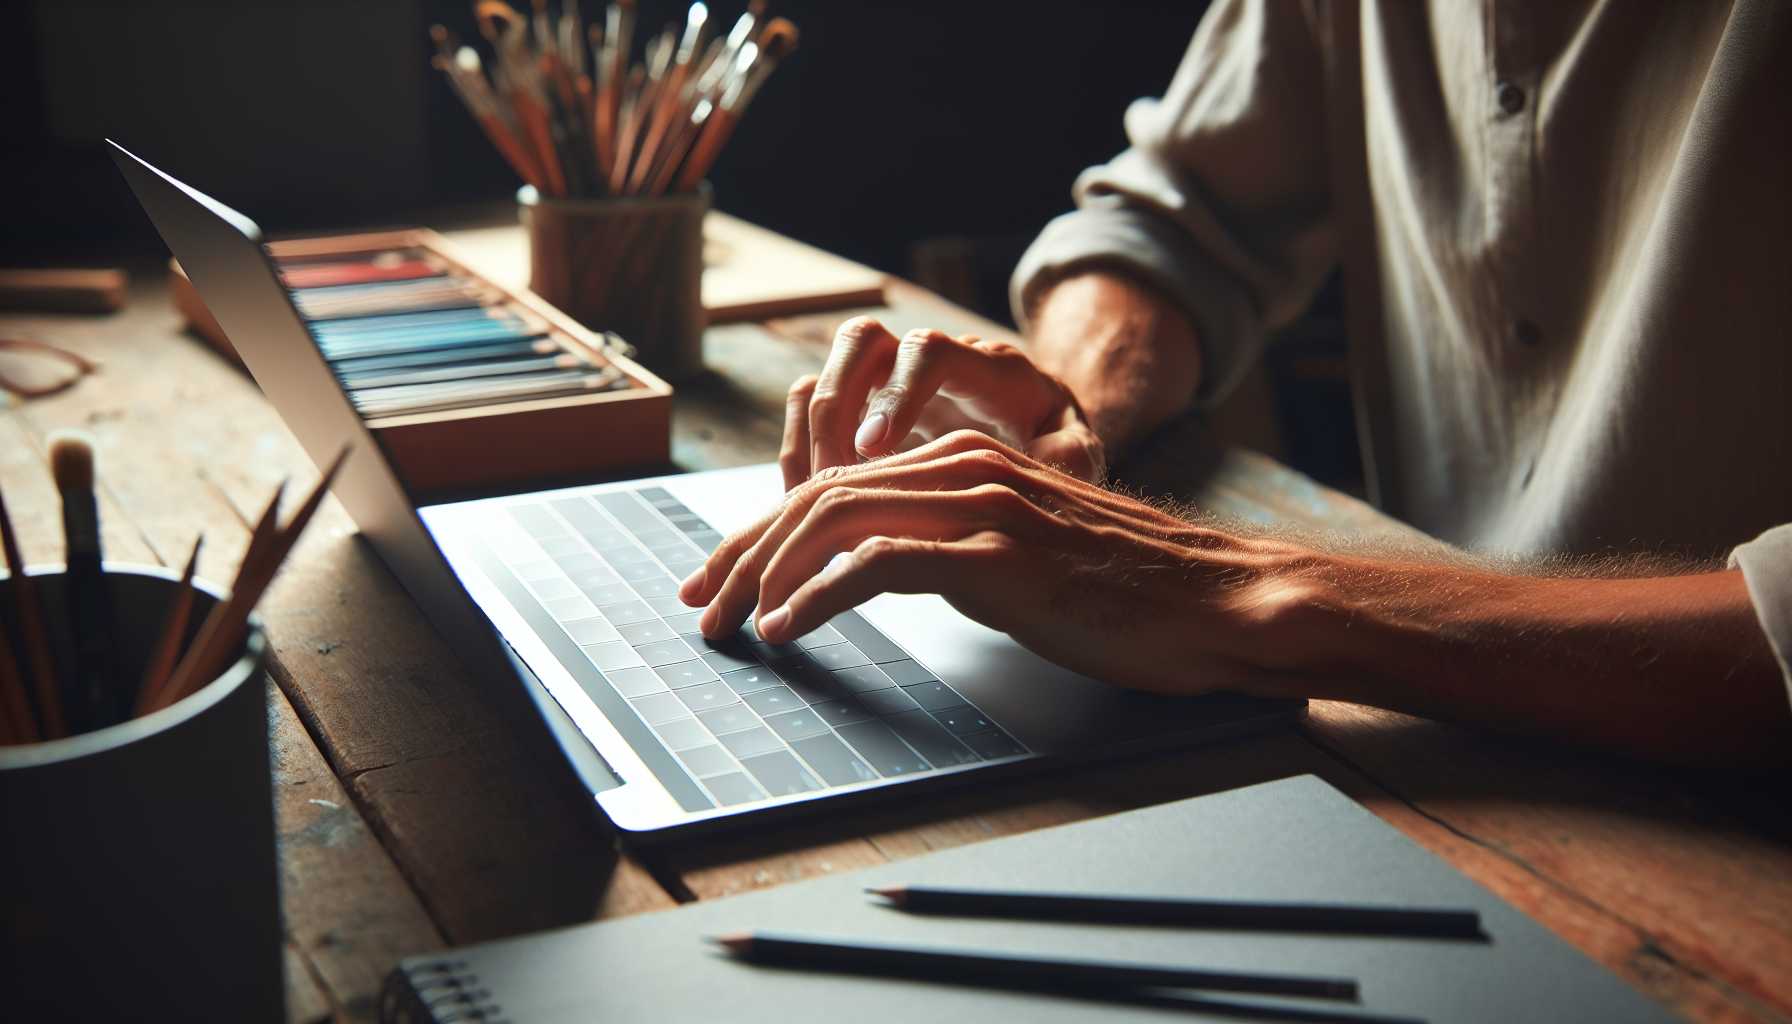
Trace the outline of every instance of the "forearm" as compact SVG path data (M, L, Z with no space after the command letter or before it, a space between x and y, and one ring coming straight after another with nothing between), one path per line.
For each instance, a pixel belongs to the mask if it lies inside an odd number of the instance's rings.
M1068 385L1111 459L1188 406L1201 380L1201 351L1192 325L1178 308L1152 290L1121 275L1103 271L1089 271L1059 280L1037 300L1029 345L1034 361Z
M1636 579L1544 578L1508 575L1475 568L1356 560L1316 574L1307 569L1302 611L1286 617L1305 633L1285 638L1308 653L1309 695L1345 699L1438 718L1476 722L1669 761L1784 763L1792 746L1792 718L1785 685L1738 571Z

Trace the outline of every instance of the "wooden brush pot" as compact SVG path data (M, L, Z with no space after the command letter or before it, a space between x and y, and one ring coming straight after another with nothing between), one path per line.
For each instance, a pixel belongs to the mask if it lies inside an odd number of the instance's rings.
M528 231L531 260L530 289L592 330L614 332L635 347L637 362L674 383L701 373L704 318L701 289L704 218L710 207L711 192L706 183L693 193L641 198L565 199L544 197L527 185L517 193L522 221Z

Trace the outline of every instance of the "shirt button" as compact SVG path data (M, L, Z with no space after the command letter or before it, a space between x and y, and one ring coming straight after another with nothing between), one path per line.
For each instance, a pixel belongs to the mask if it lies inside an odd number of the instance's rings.
M1529 347L1535 347L1541 343L1541 330L1535 322L1528 319L1521 319L1516 322L1513 329L1515 339L1522 345Z
M1523 89L1510 82L1502 82L1497 85L1496 96L1499 107L1507 115L1515 115L1524 109L1526 101L1526 95Z

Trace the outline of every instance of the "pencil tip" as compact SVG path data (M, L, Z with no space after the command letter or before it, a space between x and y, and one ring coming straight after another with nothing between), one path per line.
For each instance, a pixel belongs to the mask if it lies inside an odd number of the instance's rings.
M719 935L705 936L704 941L726 948L731 952L743 952L752 945L752 935L749 931Z
M881 897L896 903L901 903L907 892L906 887L868 887L863 891Z

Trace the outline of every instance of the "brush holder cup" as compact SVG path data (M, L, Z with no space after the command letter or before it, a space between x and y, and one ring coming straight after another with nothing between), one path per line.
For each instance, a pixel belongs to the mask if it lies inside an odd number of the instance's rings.
M706 322L701 293L704 217L710 207L710 189L705 183L693 194L595 199L547 198L528 185L517 192L522 221L528 232L531 262L530 289L590 329L616 333L635 347L635 361L673 383L694 376L702 371L702 337Z
M265 687L266 640L253 618L243 651L220 676L161 711L82 734L31 744L0 747L0 800L8 835L0 847L0 913L4 918L8 984L0 1017L17 1020L282 1020L284 1013L282 955ZM160 633L179 584L175 577L158 569L109 565L106 574L116 610L119 665L141 667ZM60 571L31 573L54 648L60 656L71 647ZM13 591L0 582L0 622L19 651ZM188 642L219 596L201 587L193 608Z

